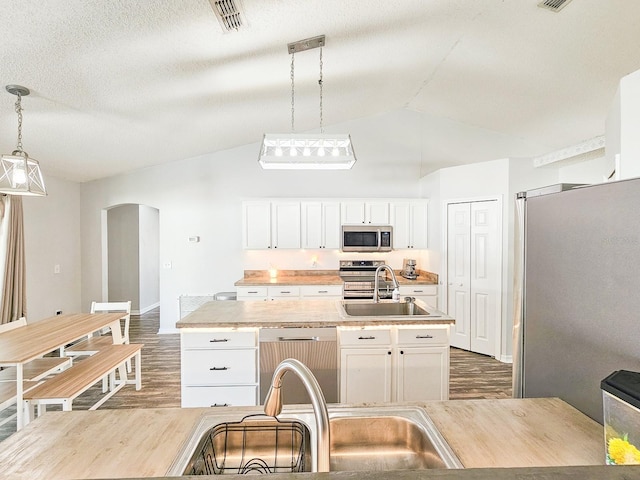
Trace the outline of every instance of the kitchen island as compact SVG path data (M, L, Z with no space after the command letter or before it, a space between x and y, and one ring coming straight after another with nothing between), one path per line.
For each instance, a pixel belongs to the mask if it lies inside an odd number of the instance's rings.
M307 474L302 478L399 479L411 478L510 479L536 478L555 479L640 479L640 467L597 467L604 464L603 432L600 425L559 399L506 399L502 400L467 400L440 402L426 402L415 404L424 409L467 470L438 470L315 474ZM165 476L202 418L213 411L227 415L229 421L238 420L247 414L260 411L259 407L228 407L216 409L134 409L58 412L48 412L3 442L0 451L0 478L21 480L85 478L141 478ZM296 478L296 474L276 475L273 479ZM387 405L379 405L383 413ZM541 471L539 467L555 467ZM589 465L585 468L564 468Z
M328 379L323 386L326 392L332 392L332 400L345 403L380 402L448 399L449 385L449 327L456 320L418 300L407 303L322 300L208 302L175 324L181 332L181 403L182 407L231 406L257 405L265 395L272 370L283 358L294 357L306 363L320 357L328 361L315 366L308 364L314 373ZM362 306L398 310L378 315L368 312L347 312L345 308ZM410 309L417 315L410 315L403 311ZM339 381L339 387L328 385ZM262 342L269 336L275 340Z

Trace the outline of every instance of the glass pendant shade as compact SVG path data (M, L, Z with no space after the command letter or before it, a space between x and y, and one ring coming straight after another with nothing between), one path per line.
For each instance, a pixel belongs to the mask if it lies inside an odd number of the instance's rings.
M341 170L350 169L357 162L349 134L338 134L334 135L328 134L265 134L259 158L259 163L263 169L312 169Z
M0 158L0 193L14 195L37 196L42 196L46 195L46 191L42 175L38 161L29 157L25 152L14 151L11 155L2 155Z

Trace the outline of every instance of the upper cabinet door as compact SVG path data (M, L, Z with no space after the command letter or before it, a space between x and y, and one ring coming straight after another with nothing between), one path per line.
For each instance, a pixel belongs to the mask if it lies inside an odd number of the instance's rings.
M347 201L345 202L341 202L341 214L342 224L365 224L365 202L361 201Z
M302 220L302 248L315 249L319 248L340 249L340 202L301 202Z
M243 212L243 249L266 249L271 248L271 205L269 201L252 201L248 202L243 202L242 206Z
M387 225L390 223L389 212L389 201L355 201L346 201L341 203L342 224L374 224Z
M407 249L411 248L411 204L408 202L403 202L399 203L391 203L391 222L393 229L393 249Z
M333 249L339 249L341 245L341 219L340 202L324 202L322 206L323 245L322 248Z
M393 227L393 245L394 249L426 249L428 241L428 231L427 227L428 223L428 201L424 200L411 201L395 202L391 203L391 224Z
M301 217L300 202L271 202L271 227L272 247L282 249L297 249L301 248Z

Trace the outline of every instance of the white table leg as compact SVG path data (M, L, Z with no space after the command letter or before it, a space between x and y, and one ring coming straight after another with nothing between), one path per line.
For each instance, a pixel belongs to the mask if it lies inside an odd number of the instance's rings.
M123 342L120 319L119 319L109 324L109 327L111 331L114 344L122 344ZM119 378L126 382L127 376L127 370L124 364L118 367Z
M135 356L135 364L136 390L140 390L142 386L141 383L141 352L138 352Z
M25 415L23 397L23 364L20 363L16 365L16 399L17 427L17 431L21 430L25 424Z

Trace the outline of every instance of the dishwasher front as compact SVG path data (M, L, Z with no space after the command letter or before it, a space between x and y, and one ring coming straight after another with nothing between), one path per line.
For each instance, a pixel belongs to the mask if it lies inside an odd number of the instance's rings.
M283 328L261 328L259 333L260 349L260 404L262 405L268 392L275 369L281 361L290 358L299 360L309 368L316 378L323 392L327 403L338 403L338 381L337 332L335 327L299 328L285 327ZM287 404L306 404L310 403L309 397L300 379L294 375L289 373L284 376L282 389L283 401Z

